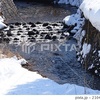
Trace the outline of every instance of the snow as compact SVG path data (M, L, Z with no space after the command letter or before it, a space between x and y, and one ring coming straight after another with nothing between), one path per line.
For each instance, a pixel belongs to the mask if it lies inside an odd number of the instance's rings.
M89 89L89 88L67 83L63 85L58 84L55 82L49 79L45 78L44 78L35 72L28 71L28 70L23 68L20 64L21 61L26 61L22 59L21 60L17 60L14 56L13 58L9 58L1 59L0 62L0 94L2 95L6 95L4 94L9 95L38 95L36 94L45 95L49 95L47 94L55 95L59 95L57 94L62 95L62 94L64 95L69 94L73 95L71 94L100 94L100 91L96 90Z
M100 0L59 0L59 2L57 3L62 4L60 3L75 5L73 6L78 6L82 11L86 19L88 19L95 28L100 31L100 19L99 21L100 15ZM66 17L66 20L67 22L71 20L72 19L73 20L72 24L72 26L74 22L75 24L75 20L73 15ZM68 23L71 24L71 23L72 22Z
M84 0L80 7L80 8L83 12L85 17L88 19L89 19L89 20L96 29L100 31L100 0Z
M98 52L98 57L100 57L100 49Z
M3 22L4 22L4 20L0 15L0 29L7 27Z
M28 83L26 82L30 82L34 80L34 81L38 79L42 78L40 75L30 72L27 70L21 67L20 63L19 62L23 60L17 60L13 58L4 58L6 59L1 59L0 62L0 94L6 94L7 92L8 91L18 85Z
M82 49L81 54L83 54L83 58L85 58L88 53L90 52L91 48L91 44L84 43Z
M7 27L2 21L1 19L0 22L0 29L2 29L6 27Z
M15 57L11 58L8 58L0 59L0 94L5 95L3 94L14 95L33 95L38 94L45 95L49 94L54 95L67 95L65 94L70 95L68 94L74 95L79 94L77 95L86 94L96 94L94 95L100 94L100 91L96 90L93 90L89 88L80 86L73 84L68 83L61 85L47 78L44 78L35 72L28 71L28 70L23 68L21 65L25 64L28 62L24 59L21 59L19 60ZM80 8L83 12L86 18L89 19L93 26L97 28L100 32L100 23L99 19L100 9L100 0L64 0L59 0L58 4L59 3L62 3L69 4L80 7ZM84 38L85 33L84 29L82 32L82 27L84 24L84 18L81 18L81 11L79 10L76 12L78 13L65 17L63 21L68 25L73 25L77 24L71 32L73 33L77 33L73 36L81 43L83 36ZM84 43L82 49L81 53L83 54L83 57L87 57L85 56L90 52L91 46L90 44ZM2 22L4 21L2 17L0 15L0 29L1 29L7 26ZM90 68L94 68L92 64ZM64 33L67 35L69 35L69 33ZM95 70L95 73L97 73L97 70ZM99 55L100 57L100 53L99 51ZM83 3L81 2L83 1ZM81 3L81 7L80 5Z
M71 30L71 33L73 33L78 35L82 31L82 28L85 23L85 18L83 18L81 17L82 13L80 9L78 9L76 14L73 14L66 17L63 19L63 21L66 25L71 26L74 25L75 27ZM74 38L77 39L77 38ZM75 36L75 37L77 37ZM73 36L74 37L74 36Z
M90 70L90 69L94 68L94 67L93 63L88 69Z
M59 2L57 3L62 4L70 4L74 6L78 6L79 7L83 0L59 0Z

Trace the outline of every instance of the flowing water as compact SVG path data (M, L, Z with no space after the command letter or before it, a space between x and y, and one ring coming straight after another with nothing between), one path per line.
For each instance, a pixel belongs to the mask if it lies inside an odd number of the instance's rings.
M77 60L76 57L76 51L74 50L70 50L72 45L77 45L75 40L74 39L70 39L62 42L64 43L62 44L67 44L70 45L67 51L65 49L63 45L59 46L61 50L54 51L52 50L42 51L36 50L32 52L29 55L21 51L23 50L18 49L17 52L18 52L24 57L28 60L31 66L25 67L32 71L36 71L37 72L43 76L51 79L55 81L60 84L70 83L84 86L96 89L98 89L99 83L96 77L92 75L86 71L85 70ZM47 22L52 23L61 22L65 16L76 13L77 9L76 7L73 7L69 5L58 5L43 3L31 2L15 1L15 3L18 9L18 12L20 16L17 21L32 22L36 23L37 22L45 23ZM16 22L16 20L12 20L14 19L8 21L9 23L14 22ZM51 46L50 44L49 42L49 46ZM53 43L54 45L54 42Z

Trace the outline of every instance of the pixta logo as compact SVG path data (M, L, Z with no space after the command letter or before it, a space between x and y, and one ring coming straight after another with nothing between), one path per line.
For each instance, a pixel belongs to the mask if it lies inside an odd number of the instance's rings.
M22 51L25 53L29 54L35 51L42 51L40 52L45 51L63 51L61 52L66 51L66 52L69 51L77 51L76 45L74 44L53 44L55 43L52 44L48 43L44 43L39 45L37 49L37 44L33 43L29 43L31 44L23 44L22 47ZM63 49L62 50L62 48L63 48Z
M29 54L35 50L35 44L31 43L29 44L22 44L22 51L27 54Z

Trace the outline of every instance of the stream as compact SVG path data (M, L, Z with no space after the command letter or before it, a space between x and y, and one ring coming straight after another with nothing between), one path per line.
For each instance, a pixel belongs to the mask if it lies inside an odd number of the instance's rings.
M33 51L28 54L24 52L23 52L21 47L17 48L17 52L27 60L31 66L25 67L26 68L32 71L34 71L38 73L44 77L51 79L60 84L71 83L71 84L75 84L91 88L96 89L100 89L99 84L97 77L90 74L89 72L85 71L85 70L77 60L76 55L76 50L70 50L72 45L77 45L76 40L75 41L72 37L71 39L64 39L64 40L59 47L60 50L46 50L42 51L38 49L37 49ZM18 12L20 16L17 21L18 21L20 22L20 19L24 21L25 22L30 22L37 23L42 25L43 23L61 23L64 17L69 15L72 14L76 13L77 9L78 8L68 5L58 5L43 3L36 2L20 1L16 0L14 1L18 9ZM69 46L70 47L66 51L63 45L64 44L68 44ZM44 42L50 45L48 46L51 46L51 44L56 44L56 43L51 41L48 43L49 42ZM10 20L9 19L9 23L13 23L16 22L16 20ZM39 43L41 44L37 44L37 48L41 46L40 45L43 43ZM12 47L12 51L16 50L14 49L16 48ZM57 42L58 45L60 43L58 42ZM54 30L56 31L55 28ZM51 25L53 24L49 24Z

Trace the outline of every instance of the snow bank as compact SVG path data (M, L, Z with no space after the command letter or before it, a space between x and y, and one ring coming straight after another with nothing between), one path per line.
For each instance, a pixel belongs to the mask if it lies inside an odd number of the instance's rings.
M4 58L6 59L1 59L0 62L0 94L6 94L9 90L10 92L10 88L11 89L17 86L17 85L24 84L28 82L30 82L34 80L34 81L38 79L42 78L40 75L30 72L27 70L23 68L22 69L21 63L22 61L22 63L26 61L24 60L18 60L14 58Z
M83 12L85 17L88 19L89 19L89 20L96 29L100 31L100 0L84 0L80 7L80 8Z
M73 14L68 16L63 19L64 24L66 24L68 26L72 26L73 24L74 28L69 32L71 33L75 35L75 34L79 35L82 29L84 24L85 24L85 19L86 18L82 17L82 13L80 9L78 9L76 14ZM74 36L76 37L78 36ZM78 38L74 38L76 39Z
M83 0L59 0L59 2L57 3L62 4L71 4L71 5L79 7Z
M44 78L38 74L34 72L31 72L26 69L22 68L20 64L25 63L25 60L24 59L18 60L14 57L15 58L9 58L1 59L0 62L0 94L17 95L38 95L36 94L43 95L51 94L53 95L64 94L62 95L67 94L100 94L100 91L96 90L89 89L89 88L78 86L74 84L68 84L60 85L53 81L49 79L45 78Z
M4 20L0 15L0 29L2 29L6 27L7 27L3 22Z

